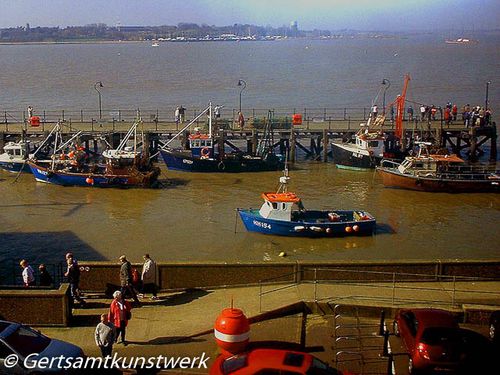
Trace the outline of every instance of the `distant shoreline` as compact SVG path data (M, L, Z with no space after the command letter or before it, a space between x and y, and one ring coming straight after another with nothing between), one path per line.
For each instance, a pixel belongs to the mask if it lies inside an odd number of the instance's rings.
M0 45L43 45L66 44L109 44L140 43L151 42L149 41L120 41L122 40L114 41L107 41L103 40L101 41L56 41L34 42L0 42Z

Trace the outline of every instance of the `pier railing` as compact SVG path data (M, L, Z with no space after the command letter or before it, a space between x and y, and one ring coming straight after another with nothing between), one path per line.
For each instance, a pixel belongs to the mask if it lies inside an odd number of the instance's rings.
M178 131L180 124L176 121L174 108L160 108L155 109L104 109L100 111L96 109L62 109L58 110L46 109L33 110L32 116L39 116L42 131L45 126L60 122L73 125L77 128L81 124L91 124L92 130L102 128L110 128L114 129L122 124L129 124L133 122L139 112L144 123L150 128L160 130L166 125L174 125ZM290 128L294 114L301 114L302 124L325 128L330 128L335 122L341 122L354 129L359 129L359 123L367 120L370 114L369 108L355 107L331 108L290 108L244 108L242 111L247 125L253 125L257 127L266 121L269 110L273 112L274 121L281 127ZM0 114L0 123L4 125L5 131L9 131L9 126L21 124L29 128L29 115L27 110L2 110ZM224 127L232 129L239 128L238 120L238 109L221 108L221 116L218 120ZM198 115L202 108L193 107L186 110L183 120L186 124ZM417 117L409 119L405 113L404 121L415 123L429 124L428 120L420 122ZM393 117L389 113L386 117L386 125L395 122ZM435 119L431 123L442 123L441 119ZM456 120L454 125L463 124L463 122ZM205 117L198 122L205 123Z
M500 305L500 290L495 290L491 285L497 285L498 281L491 278L413 273L373 271L368 271L337 268L304 268L294 274L294 282L284 282L280 280L290 280L290 274L284 275L263 280L259 284L259 306L262 313L265 297L292 288L300 288L300 295L310 301L327 303L368 302L385 303L393 307L424 304L428 306L455 308L463 304ZM305 279L304 274L308 275Z

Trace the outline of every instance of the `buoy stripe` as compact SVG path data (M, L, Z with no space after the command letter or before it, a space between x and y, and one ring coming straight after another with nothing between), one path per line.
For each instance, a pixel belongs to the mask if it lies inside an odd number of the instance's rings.
M242 342L249 339L249 332L247 332L240 334L234 335L226 334L221 332L216 329L214 329L214 334L216 338L217 339L226 342L232 342L230 343L237 342Z

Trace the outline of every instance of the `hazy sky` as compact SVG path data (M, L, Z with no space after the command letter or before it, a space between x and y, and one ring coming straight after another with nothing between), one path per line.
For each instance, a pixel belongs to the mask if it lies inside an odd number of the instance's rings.
M362 30L431 30L448 29L463 30L500 28L500 0L0 0L0 27L24 26L27 22L32 26L54 26L83 25L91 23L104 23L111 25L174 25L180 22L190 22L221 26L236 23L244 23L275 26L288 25L293 20L298 20L300 30L318 28L332 30L347 28Z

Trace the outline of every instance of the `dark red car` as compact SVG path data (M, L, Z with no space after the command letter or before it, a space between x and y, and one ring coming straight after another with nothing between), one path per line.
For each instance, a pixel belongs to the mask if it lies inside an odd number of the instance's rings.
M294 351L278 349L254 349L249 352L240 354L227 358L220 356L216 359L210 370L210 375L281 375L353 375L352 373L346 372L342 372L333 368L310 354Z
M409 374L416 374L442 371L447 373L460 374L471 374L496 373L494 372L485 372L498 367L493 345L487 338L476 332L460 328L453 314L447 311L436 309L401 309L396 315L393 325L395 335L400 336L403 344L409 354Z

